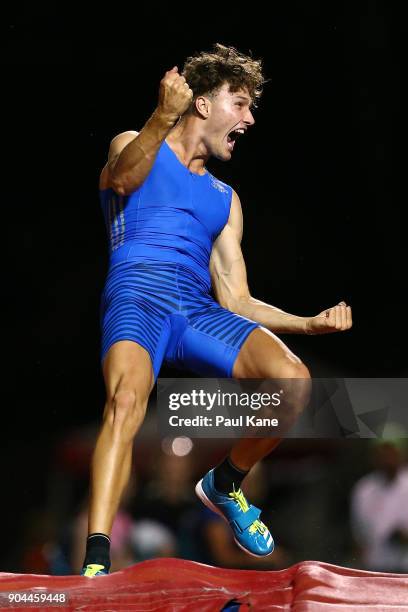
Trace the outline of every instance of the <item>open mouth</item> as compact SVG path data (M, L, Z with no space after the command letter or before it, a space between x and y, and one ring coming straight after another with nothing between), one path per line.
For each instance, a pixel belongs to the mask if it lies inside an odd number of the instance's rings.
M237 139L245 133L245 130L242 128L238 129L235 129L228 133L227 138L227 142L230 150L232 150Z

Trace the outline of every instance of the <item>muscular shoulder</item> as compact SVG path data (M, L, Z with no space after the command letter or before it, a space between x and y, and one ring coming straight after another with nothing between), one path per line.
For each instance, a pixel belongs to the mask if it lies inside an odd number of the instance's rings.
M102 190L110 187L110 169L112 168L121 152L126 146L130 142L138 135L138 131L130 130L118 134L112 138L109 148L108 159L100 174L99 187Z
M133 140L139 133L136 131L130 130L118 134L112 139L110 144L108 158L109 159L119 154L127 144Z

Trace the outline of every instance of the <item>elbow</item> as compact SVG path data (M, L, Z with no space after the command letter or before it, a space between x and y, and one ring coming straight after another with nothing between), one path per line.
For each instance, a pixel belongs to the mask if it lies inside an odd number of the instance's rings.
M224 303L221 304L223 307L237 314L245 316L246 311L246 307L249 301L248 297L244 296L235 297L231 296L230 298L224 300Z
M112 182L111 186L117 195L122 196L128 195L126 192L126 191L122 184L114 182Z
M235 305L234 301L225 299L217 299L218 302L222 308L235 312Z
M117 194L121 196L125 196L129 195L133 192L140 187L141 183L136 183L133 179L133 181L129 180L126 176L119 176L111 175L111 187Z
M118 195L123 196L128 195L127 192L125 183L123 179L123 177L117 176L116 176L112 174L111 177L110 183L112 188Z
M230 296L228 296L216 295L216 299L219 304L222 308L224 308L233 312L236 312L236 303L234 299Z

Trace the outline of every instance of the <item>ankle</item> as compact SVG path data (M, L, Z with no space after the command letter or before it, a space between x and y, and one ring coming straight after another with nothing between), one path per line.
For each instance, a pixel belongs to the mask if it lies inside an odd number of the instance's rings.
M221 493L228 493L234 490L238 490L241 486L241 484L246 475L248 474L249 470L242 470L233 464L230 458L226 456L226 459L214 469L214 485L217 491Z
M85 567L90 564L96 564L103 565L108 572L111 564L110 559L110 539L108 535L97 532L98 533L93 533L88 536L86 544L86 550L85 559L83 565Z

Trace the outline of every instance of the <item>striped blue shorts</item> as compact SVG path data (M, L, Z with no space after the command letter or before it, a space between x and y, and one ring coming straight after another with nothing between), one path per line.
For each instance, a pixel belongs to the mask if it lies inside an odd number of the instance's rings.
M139 344L147 350L151 358L155 381L163 361L178 368L186 369L205 377L231 377L235 360L243 343L253 329L258 328L259 324L223 308L211 297L205 284L195 273L181 265L163 262L143 263L127 261L116 265L109 270L102 295L100 316L102 334L101 361L114 343L123 340L130 340Z

